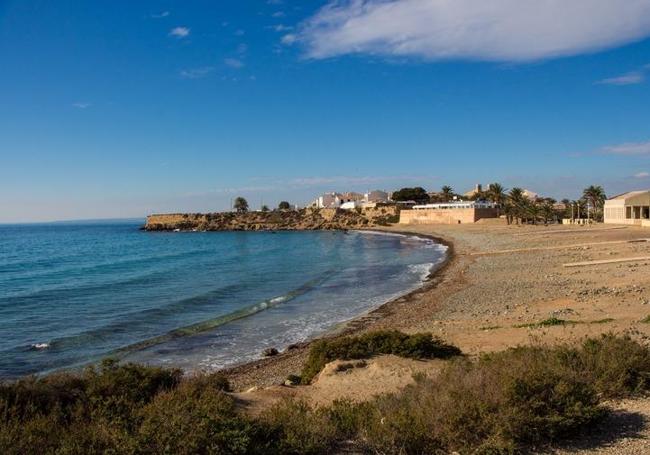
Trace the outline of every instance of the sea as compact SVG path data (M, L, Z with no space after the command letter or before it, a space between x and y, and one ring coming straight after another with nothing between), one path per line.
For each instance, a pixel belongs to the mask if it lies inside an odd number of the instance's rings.
M309 340L389 301L417 289L446 256L446 247L431 240L398 234L367 231L244 232L147 232L140 230L144 220L11 225L0 225L0 380L86 367L105 358L182 368L187 371L210 371L259 358L264 349L271 347L281 350L294 343Z

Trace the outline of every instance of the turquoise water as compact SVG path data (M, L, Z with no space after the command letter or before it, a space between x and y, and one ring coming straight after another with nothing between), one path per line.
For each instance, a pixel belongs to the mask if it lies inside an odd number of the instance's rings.
M0 226L0 379L84 365L108 356L154 364L174 365L189 369L210 370L257 358L265 347L282 348L318 334L419 286L432 267L444 258L445 248L432 242L411 237L363 232L277 232L150 233L137 230L141 222L126 222Z

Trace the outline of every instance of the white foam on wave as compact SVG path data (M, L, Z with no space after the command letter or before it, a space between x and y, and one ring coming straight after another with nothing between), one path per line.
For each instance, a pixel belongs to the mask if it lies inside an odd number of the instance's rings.
M50 344L48 343L36 343L31 345L31 347L34 349L41 350L46 349L50 347Z
M411 237L404 234L391 232L378 231L366 230L353 230L352 232L360 234L369 235L391 236L394 237Z
M420 281L424 281L429 276L433 269L436 264L432 262L428 263L415 264L407 265L410 272L418 275Z
M390 232L379 231L365 230L354 230L353 232L360 234L367 235L373 235L395 237L405 238L406 239L421 242L425 244L424 248L433 248L438 249L443 252L449 248L445 245L441 244L437 242L432 238L424 237L414 234L406 234Z

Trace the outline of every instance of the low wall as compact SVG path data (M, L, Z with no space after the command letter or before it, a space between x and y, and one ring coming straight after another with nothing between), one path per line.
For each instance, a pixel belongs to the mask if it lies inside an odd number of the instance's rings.
M487 218L497 218L497 210L489 208L478 208L474 209L470 208L459 209L432 209L410 210L402 210L400 213L400 224L463 224L474 223L480 219Z
M567 218L563 218L562 220L562 224L565 225L584 225L594 223L594 221L592 220L587 220L586 218L576 219Z

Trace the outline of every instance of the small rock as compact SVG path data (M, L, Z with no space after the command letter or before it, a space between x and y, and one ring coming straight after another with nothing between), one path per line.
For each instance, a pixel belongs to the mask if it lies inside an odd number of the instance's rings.
M267 348L262 352L263 356L268 357L270 357L275 356L279 354L279 352L276 348L270 347L272 348Z

